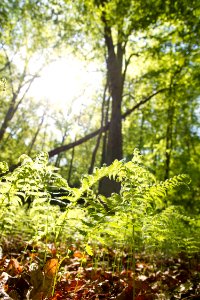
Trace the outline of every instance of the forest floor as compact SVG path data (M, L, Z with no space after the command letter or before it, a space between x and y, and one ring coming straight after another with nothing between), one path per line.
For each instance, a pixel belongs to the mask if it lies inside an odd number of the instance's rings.
M34 300L40 300L44 299L53 300L80 300L88 299L93 300L148 300L161 299L165 300L186 299L200 299L200 262L197 257L187 258L183 253L175 257L168 257L160 255L156 257L148 256L143 253L135 255L135 273L131 268L130 261L130 257L123 248L120 253L113 249L103 249L95 250L93 257L80 250L79 244L71 244L66 251L66 245L56 250L54 244L48 244L44 249L44 244L40 243L32 245L26 244L18 238L10 239L5 239L1 245L0 270L0 299L5 300L21 300L25 299ZM102 255L103 251L107 255Z

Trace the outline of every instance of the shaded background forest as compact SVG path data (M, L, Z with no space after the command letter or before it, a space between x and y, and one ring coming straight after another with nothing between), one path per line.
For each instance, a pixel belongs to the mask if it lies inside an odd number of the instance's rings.
M137 147L144 156L145 163L155 174L160 181L181 173L189 174L192 181L190 189L185 191L184 196L176 196L173 200L176 205L180 203L193 213L199 213L200 171L200 146L199 113L200 91L199 22L200 6L198 1L180 0L174 1L92 0L77 1L37 0L3 0L0 4L0 75L1 81L0 104L0 161L7 161L12 168L18 161L18 157L24 153L32 157L41 151L49 152L50 160L60 171L72 186L78 186L82 174L92 173L94 167L109 164L115 159L123 159L127 161L132 157L133 149ZM51 105L48 99L30 96L29 90L46 66L66 56L76 57L86 65L95 63L96 71L102 75L97 87L90 96L89 104L82 103L81 108L73 107L75 99L66 99L65 105L61 108ZM100 192L108 194L119 189L116 184L105 181L100 184ZM54 102L59 102L59 97ZM66 78L66 90L68 85Z

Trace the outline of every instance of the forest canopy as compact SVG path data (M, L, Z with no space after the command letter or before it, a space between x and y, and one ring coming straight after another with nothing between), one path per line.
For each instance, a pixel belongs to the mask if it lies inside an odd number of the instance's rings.
M200 191L200 30L200 2L195 0L0 0L0 234L0 264L1 268L0 291L5 299L59 300L64 299L113 299L117 300L176 299L198 299L200 291L199 274Z
M61 168L62 173L72 185L78 185L82 173L91 173L96 166L109 165L116 159L128 160L131 156L134 148L138 148L145 157L148 163L160 180L169 178L180 173L188 173L192 179L191 197L190 204L199 196L199 68L199 1L133 1L129 0L95 1L13 1L2 0L0 5L1 15L0 23L1 45L0 56L1 90L0 99L1 107L0 118L1 122L0 135L1 159L6 161L11 165L15 165L19 156L23 153L33 156L40 151L48 151L54 165ZM40 77L41 71L53 61L57 61L61 58L70 54L87 64L94 63L102 78L99 82L99 88L89 95L90 102L74 113L73 107L74 99L66 99L66 103L60 108L51 107L47 99L43 99L38 96L36 100L29 92L34 81ZM118 191L119 185L104 181L102 192L109 195L112 191ZM68 84L66 78L66 91ZM60 100L55 98L55 102Z

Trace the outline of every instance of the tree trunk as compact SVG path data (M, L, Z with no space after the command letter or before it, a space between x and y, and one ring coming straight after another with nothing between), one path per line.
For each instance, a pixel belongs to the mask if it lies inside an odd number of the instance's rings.
M122 97L123 87L122 80L123 82L122 69L122 61L123 53L121 44L118 45L118 50L116 55L115 51L112 37L111 28L105 25L105 41L108 53L107 63L108 79L108 84L111 96L112 102L111 116L108 136L107 153L106 162L109 166L115 159L122 159L122 122L121 111Z
M101 164L102 167L105 164L107 155L107 145L108 137L108 133L109 132L105 131L103 136L102 147ZM110 123L109 122L109 116L110 102L110 98L109 96L106 108L105 123L106 124ZM106 180L101 180L100 179L99 184L98 190L100 194L103 194L104 188L104 181Z
M110 127L109 125L108 140L106 154L105 163L109 166L115 159L122 160L122 117L121 110L123 87L123 77L122 70L123 52L122 45L119 41L117 48L117 54L115 51L115 47L113 41L111 28L107 24L106 18L102 17L104 24L104 37L107 50L107 68L108 84L111 97L112 101L111 112ZM106 196L110 196L112 192L119 192L120 188L120 184L112 180L106 178L102 180L101 189L101 193Z
M4 119L0 129L0 142L2 141L6 131L8 127L10 122L13 118L24 98L26 94L30 88L32 83L37 76L38 75L34 75L32 78L25 83L21 82L20 83L16 92L15 93L12 87L12 93L13 93L11 102L7 111ZM25 85L26 84L28 85L24 92L23 93L20 99L17 102L17 99L21 91L21 90ZM25 79L25 75L23 75L23 80Z
M168 113L168 121L166 133L166 143L165 160L165 171L164 180L169 179L170 169L171 157L171 153L173 146L173 127L174 109L173 104L169 104Z
M4 119L0 129L0 140L1 142L3 138L6 130L10 121L13 117L16 111L16 106L15 108L16 102L16 94L14 94L11 102L9 107L7 111Z
M73 166L74 159L75 153L75 147L72 148L72 153L70 163L68 174L68 184L70 185L71 178ZM76 142L76 137L75 140Z
M59 167L60 165L61 158L62 156L60 152L57 156L55 164L56 167ZM62 137L61 146L63 146L68 132L68 128L67 128Z
M106 97L107 87L108 89L107 82L104 89L103 98L101 112L101 128L103 128L106 123L107 125L107 114L108 112L104 110L108 109L108 107L106 107ZM97 152L99 148L100 143L103 131L100 131L98 136L97 139L96 144L93 151L91 161L90 166L88 170L88 174L92 174L94 168ZM109 107L109 103L107 104ZM108 101L109 102L109 98ZM106 116L105 114L106 112Z
M28 154L30 156L32 151L37 138L39 133L41 129L45 118L46 112L44 112L42 116L41 120L38 126L37 131L36 131L34 136L31 142L29 147Z
M164 180L168 179L170 176L170 170L171 158L171 154L173 147L173 133L175 106L174 107L175 99L175 95L173 94L173 90L172 88L175 82L177 74L178 76L183 68L178 68L174 73L171 78L170 86L168 94L168 105L167 116L168 116L167 120L166 139L165 161L165 171Z

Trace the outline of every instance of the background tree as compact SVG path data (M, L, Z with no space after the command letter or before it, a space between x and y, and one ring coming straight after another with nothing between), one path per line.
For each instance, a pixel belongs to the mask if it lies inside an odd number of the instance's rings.
M138 60L146 59L150 56L154 55L154 60L158 59L159 53L163 53L163 60L165 60L171 47L177 54L183 47L183 38L186 32L193 32L195 41L195 34L197 18L196 11L196 2L189 3L181 1L163 3L152 1L139 2L131 1L113 1L77 1L74 5L75 10L74 14L77 26L77 41L80 42L81 36L89 42L94 52L95 53L101 53L100 48L104 47L103 55L106 55L106 71L109 89L112 101L111 108L109 129L105 161L108 165L115 159L122 159L122 112L123 96L127 82L127 70L136 55ZM165 71L168 75L165 81L158 80L154 82L154 86L149 82L145 81L149 92L162 87L168 87L170 90L174 88L170 78L171 70L159 64L160 69L157 70L157 77ZM108 194L112 191L116 191L120 188L114 184L104 182L104 193ZM147 78L147 74L141 74L139 80L139 92L144 94L144 83L142 79ZM166 178L168 175L167 165L169 164L169 150L166 151ZM168 147L170 147L169 142L171 129L168 127ZM134 77L129 72L129 80L134 80ZM95 39L95 43L90 43L92 39ZM131 86L136 90L136 85ZM173 41L177 39L177 45ZM189 44L193 38L190 37ZM192 18L192 23L188 20Z
M57 43L56 35L53 35L52 27L53 23L49 20L51 23L51 29L49 25L45 25L44 19L42 18L41 11L37 9L37 2L23 1L5 1L3 0L0 5L2 16L0 20L0 34L1 38L0 43L0 76L6 81L6 85L4 93L1 93L0 98L1 114L0 112L0 144L2 144L5 137L11 130L13 119L18 111L22 108L23 103L30 100L26 96L33 82L39 75L41 70L47 62L53 59L54 48Z

